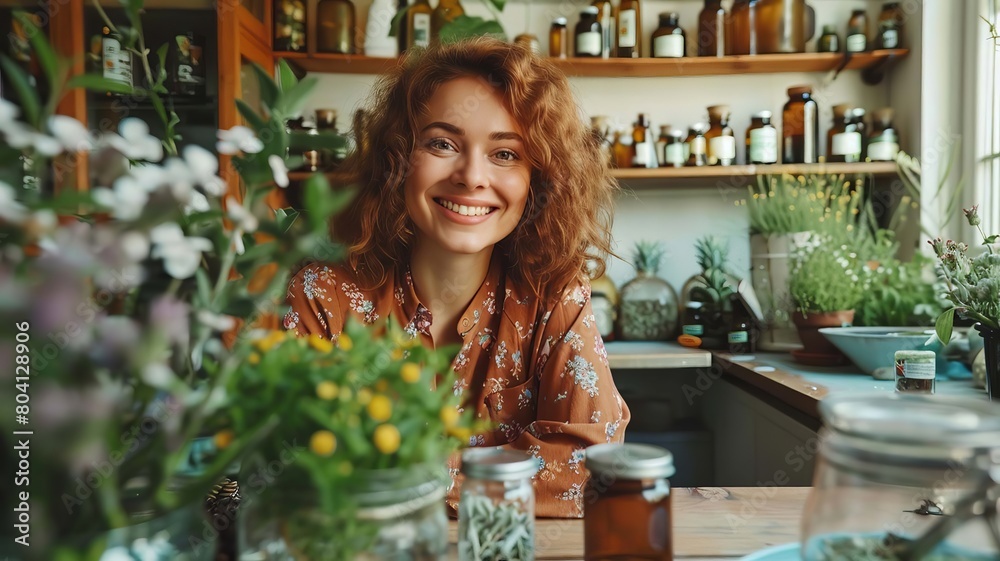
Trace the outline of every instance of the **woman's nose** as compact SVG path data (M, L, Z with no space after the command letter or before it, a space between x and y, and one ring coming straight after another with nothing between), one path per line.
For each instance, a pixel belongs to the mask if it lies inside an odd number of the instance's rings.
M456 162L456 168L453 175L453 182L469 189L476 189L488 186L488 174L487 163L485 157L473 155L465 155Z

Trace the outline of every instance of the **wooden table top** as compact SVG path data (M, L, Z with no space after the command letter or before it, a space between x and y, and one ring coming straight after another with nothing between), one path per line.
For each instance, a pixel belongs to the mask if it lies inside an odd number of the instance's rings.
M672 491L674 560L720 561L737 559L754 552L771 546L798 541L801 514L810 489L806 487L776 488L677 488ZM583 560L583 520L537 519L536 524L536 560ZM450 542L455 545L457 538L456 522L451 521Z

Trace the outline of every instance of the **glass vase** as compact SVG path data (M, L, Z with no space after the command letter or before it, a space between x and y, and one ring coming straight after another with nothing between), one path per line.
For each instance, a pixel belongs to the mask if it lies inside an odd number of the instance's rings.
M636 277L623 286L620 292L620 307L618 320L619 328L619 335L622 340L643 341L663 341L672 340L677 337L678 315L678 298L676 293L667 281L645 271L639 271Z
M316 497L303 495L284 499L285 504L274 509L275 496L271 495L254 500L245 494L240 516L242 527L240 552L242 561L330 561L363 559L367 561L435 561L446 559L448 543L448 522L445 508L446 477L441 470L418 468L375 470L359 473L344 490L345 504L351 507L342 513L319 508Z
M985 357L986 373L986 389L990 400L995 403L1000 403L1000 330L985 326L981 323L976 323L975 328L980 334L983 340L983 352Z

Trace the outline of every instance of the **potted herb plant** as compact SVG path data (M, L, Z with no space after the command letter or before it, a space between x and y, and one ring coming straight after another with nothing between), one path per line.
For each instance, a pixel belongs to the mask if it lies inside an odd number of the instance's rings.
M793 351L793 355L798 361L815 364L835 364L843 361L844 357L818 330L824 327L838 327L852 325L855 308L861 300L865 291L865 271L868 261L860 256L847 244L830 236L811 234L805 243L798 248L793 254L789 283L789 291L797 309L791 316L797 328L804 347L802 351Z

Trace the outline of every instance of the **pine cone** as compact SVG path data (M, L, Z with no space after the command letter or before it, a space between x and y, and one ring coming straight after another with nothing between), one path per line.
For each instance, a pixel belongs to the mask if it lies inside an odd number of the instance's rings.
M228 478L224 478L220 483L216 484L205 500L205 506L210 514L217 516L236 511L241 501L241 497L239 493L239 487L237 482Z

